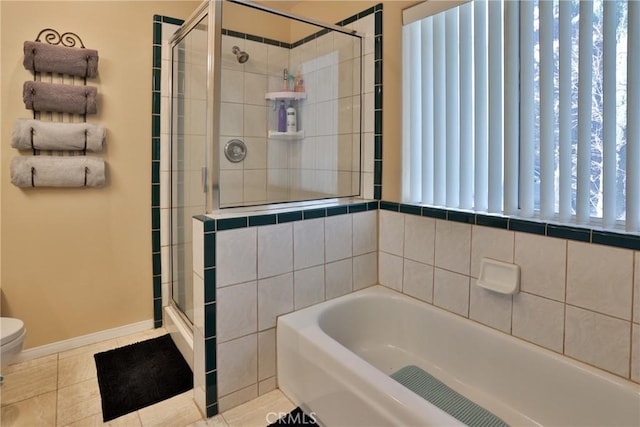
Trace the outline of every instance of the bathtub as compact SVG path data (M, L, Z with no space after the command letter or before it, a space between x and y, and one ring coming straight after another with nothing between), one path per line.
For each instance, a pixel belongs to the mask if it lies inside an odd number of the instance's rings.
M407 365L417 365L459 393L490 411L510 425L579 426L640 426L640 386L607 373L380 286L376 286L279 317L277 325L277 366L279 388L294 402L326 426L427 426L462 425L459 421L434 406L391 378L390 374Z

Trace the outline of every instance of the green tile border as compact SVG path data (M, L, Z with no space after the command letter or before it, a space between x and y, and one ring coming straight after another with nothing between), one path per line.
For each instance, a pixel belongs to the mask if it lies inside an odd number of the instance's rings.
M477 213L411 204L407 204L385 201L379 201L379 209L395 212L438 219L459 222L488 227L543 236L596 244L634 250L640 250L640 234L628 234L585 227L571 226L503 216L492 214Z

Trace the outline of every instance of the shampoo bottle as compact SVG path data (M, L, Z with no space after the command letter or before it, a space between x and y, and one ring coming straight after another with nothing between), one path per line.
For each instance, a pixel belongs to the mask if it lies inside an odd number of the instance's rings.
M285 108L285 104L283 100L280 101L280 106L278 112L278 132L286 132L287 128L287 111Z
M292 104L290 104L286 111L286 129L287 133L296 133L297 131L297 124L296 111Z

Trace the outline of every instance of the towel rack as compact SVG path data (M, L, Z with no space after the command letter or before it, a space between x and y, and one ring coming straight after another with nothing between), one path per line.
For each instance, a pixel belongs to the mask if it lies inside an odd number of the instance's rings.
M73 32L65 32L61 33L52 28L45 28L40 31L35 39L35 42L45 42L51 45L60 45L66 47L78 47L85 50L85 46L80 36ZM35 53L34 55L32 69L34 75L33 79L42 81L42 73L35 71ZM37 111L34 107L33 114L33 119L40 119L40 111ZM80 115L83 122L87 122L86 104L85 106L85 113ZM40 155L40 150L35 149L32 143L32 150L34 155ZM87 78L86 73L82 81L85 87L87 84ZM85 148L81 151L82 155L86 155L86 140L85 142ZM60 121L63 121L64 113L59 113ZM89 58L87 57L86 65L88 71L89 65ZM51 73L51 80L53 83L53 73ZM64 77L61 73L61 78L64 79ZM51 115L53 119L53 111Z

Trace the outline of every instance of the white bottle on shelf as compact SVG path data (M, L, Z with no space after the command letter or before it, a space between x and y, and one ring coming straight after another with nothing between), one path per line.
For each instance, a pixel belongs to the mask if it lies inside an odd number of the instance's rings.
M292 104L290 104L286 111L286 121L287 125L286 129L287 133L296 133L297 131L297 122L296 111Z

